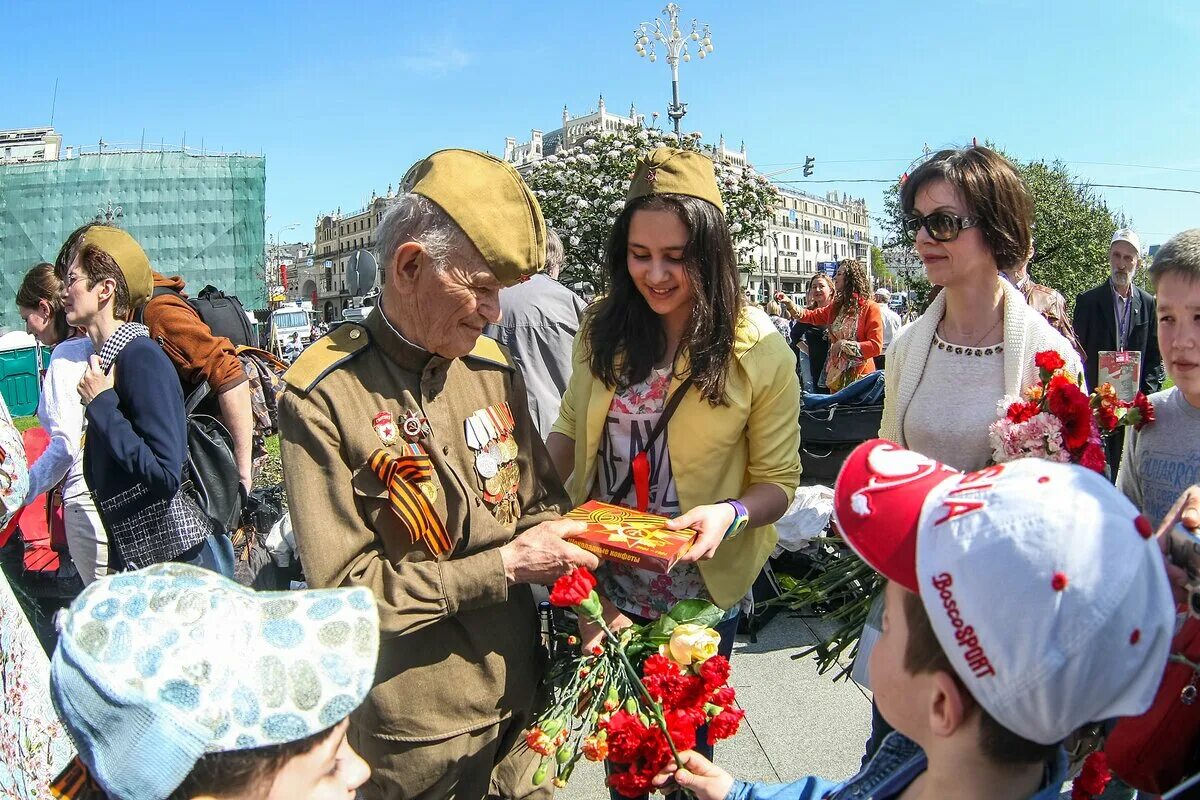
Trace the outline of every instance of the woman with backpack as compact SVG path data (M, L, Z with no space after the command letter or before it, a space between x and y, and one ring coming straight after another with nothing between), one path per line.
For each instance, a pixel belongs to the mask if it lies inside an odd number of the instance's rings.
M68 258L64 289L64 309L67 323L84 329L95 350L78 385L88 427L82 470L109 535L112 565L117 570L135 569L165 561L184 561L232 576L233 552L228 537L201 511L183 478L188 443L182 391L168 357L141 324L126 321L132 310L149 298L152 280L149 262L140 246L130 235L116 228L96 227L82 235Z
M48 447L30 467L30 485L26 503L49 491L60 492L66 540L71 559L85 586L108 573L108 538L83 476L84 410L78 399L77 386L94 351L90 340L68 325L63 308L63 285L50 263L39 263L27 272L17 293L16 304L28 332L53 352L43 380L37 411L38 420L51 439Z

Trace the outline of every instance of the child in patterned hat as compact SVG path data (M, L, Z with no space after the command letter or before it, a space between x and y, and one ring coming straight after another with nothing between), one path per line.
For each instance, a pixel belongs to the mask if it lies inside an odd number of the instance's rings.
M252 797L266 800L352 798L371 772L347 741L348 716L362 701L372 685L378 648L378 614L370 590L359 588L267 593L247 589L211 571L181 563L166 563L98 580L85 589L59 619L60 640L51 663L51 698L80 754L52 786L55 796L75 800L189 800L201 797Z

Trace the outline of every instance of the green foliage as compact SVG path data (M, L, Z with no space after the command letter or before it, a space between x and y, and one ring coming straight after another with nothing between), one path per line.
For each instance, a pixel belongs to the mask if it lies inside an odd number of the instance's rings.
M526 178L538 198L548 225L558 230L564 241L565 257L562 279L565 284L590 283L599 293L605 292L604 257L608 235L625 202L637 160L654 148L668 145L705 153L714 159L717 178L740 266L749 267L754 246L760 243L772 210L781 200L777 189L755 171L718 162L713 148L702 144L698 135L688 135L681 144L673 136L657 130L627 127L614 131L598 133L578 146L543 158Z
M16 428L20 433L30 429L41 427L38 417L32 416L15 417L13 421Z
M1039 160L1022 162L1009 158L1032 194L1035 210L1034 239L1035 255L1029 269L1035 280L1059 290L1071 306L1078 294L1099 284L1109 275L1107 253L1112 234L1118 228L1128 224L1123 215L1112 211L1100 195L1069 171L1063 162ZM902 213L898 181L885 192L884 213L884 230L891 243L905 244L901 232Z
M894 275L888 268L881 249L873 244L870 249L870 257L871 261L870 266L873 277L880 282L894 280Z

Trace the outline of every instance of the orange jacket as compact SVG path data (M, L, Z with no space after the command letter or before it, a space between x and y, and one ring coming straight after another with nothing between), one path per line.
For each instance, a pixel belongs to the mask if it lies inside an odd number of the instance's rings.
M149 300L143 314L143 323L149 328L150 336L159 342L186 386L196 386L203 382L207 382L214 393L224 392L246 381L248 377L237 357L235 348L228 338L215 336L193 308L185 300L170 293ZM168 278L154 272L154 288L166 287L182 292L185 286L184 280L178 276Z
M868 300L860 304L856 337L865 363L859 373L861 375L875 370L873 358L883 354L883 327L881 311L875 303ZM834 304L831 303L820 308L803 311L797 319L801 322L816 325L830 325L834 320ZM838 343L834 342L832 347L836 347Z

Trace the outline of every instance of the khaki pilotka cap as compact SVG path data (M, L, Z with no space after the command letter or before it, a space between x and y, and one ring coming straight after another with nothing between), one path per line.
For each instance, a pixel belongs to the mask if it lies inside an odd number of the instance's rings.
M711 203L724 213L724 207L717 184L713 161L699 152L668 147L658 147L638 162L626 201L653 194L676 194L692 196Z
M143 249L131 235L118 228L102 225L89 228L84 234L79 246L90 245L103 251L110 256L121 270L129 292L131 310L136 309L148 302L151 297L153 289L153 277L149 261Z
M446 149L434 153L410 168L402 184L406 191L422 195L439 206L463 231L483 256L494 275L505 286L512 285L544 269L546 256L546 226L538 201L515 169L509 164L484 153L462 149Z

